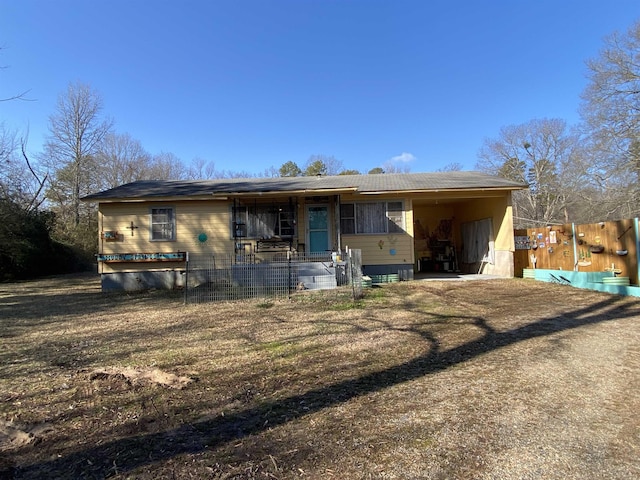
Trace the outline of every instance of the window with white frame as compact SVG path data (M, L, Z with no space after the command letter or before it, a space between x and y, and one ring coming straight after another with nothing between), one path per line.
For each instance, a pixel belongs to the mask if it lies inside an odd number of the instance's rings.
M404 231L404 224L403 205L402 201L395 201L391 202L376 202L346 203L340 205L340 225L342 234L371 234L400 233Z
M176 229L175 214L174 208L170 207L164 207L160 208L151 208L151 241L171 241L175 240Z
M232 236L242 236L250 238L268 238L277 237L288 238L295 235L295 221L293 205L285 204L279 205L267 205L237 206L232 208Z

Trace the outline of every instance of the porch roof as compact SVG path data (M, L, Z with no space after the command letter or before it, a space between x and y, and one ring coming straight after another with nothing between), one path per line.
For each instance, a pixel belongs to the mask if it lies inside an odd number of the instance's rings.
M352 192L365 194L388 193L410 193L470 190L519 190L527 187L527 185L475 171L458 171L451 172L351 175L307 177L248 178L210 180L143 180L130 183L83 197L84 201L142 200L150 198L201 197L229 197L255 195L322 195Z

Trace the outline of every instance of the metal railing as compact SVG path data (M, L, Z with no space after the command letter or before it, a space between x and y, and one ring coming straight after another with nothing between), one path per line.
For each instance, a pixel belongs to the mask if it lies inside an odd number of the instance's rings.
M288 298L295 293L310 290L323 290L350 287L355 300L362 297L362 263L361 250L349 250L345 252L314 254L303 254L295 252L286 252L274 255L268 260L259 260L253 255L235 255L217 256L187 253L185 267L184 290L184 303L199 303L217 301L265 298Z

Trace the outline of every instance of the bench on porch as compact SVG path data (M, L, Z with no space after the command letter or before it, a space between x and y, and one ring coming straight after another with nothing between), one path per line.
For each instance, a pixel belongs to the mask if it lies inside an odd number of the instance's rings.
M292 248L292 242L289 240L283 240L279 238L273 238L271 239L262 239L256 241L256 252L277 252L290 251Z

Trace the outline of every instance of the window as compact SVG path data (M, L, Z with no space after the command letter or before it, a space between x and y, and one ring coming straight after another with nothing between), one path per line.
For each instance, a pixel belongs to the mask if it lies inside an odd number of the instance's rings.
M232 237L235 226L236 236L245 236L251 238L291 237L295 235L295 223L294 210L292 205L287 204L285 205L261 205L232 207Z
M403 207L402 202L398 201L399 202L388 202L387 205L388 233L401 233L404 231L403 224Z
M340 204L340 229L343 234L355 234L355 204Z
M151 208L151 241L171 241L175 240L175 216L173 208Z
M375 203L362 203L356 204L356 233L386 233L386 226L385 203L381 202Z
M403 205L401 201L394 202L372 202L349 204L341 204L340 209L341 215L340 224L342 234L370 234L393 233L400 233L404 231L403 210Z
M285 209L279 208L277 228L278 232L277 235L285 237L294 235L294 227L295 223L293 220L293 214L289 209Z

